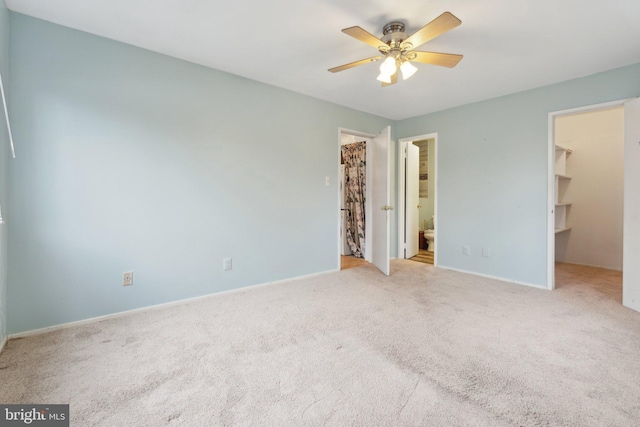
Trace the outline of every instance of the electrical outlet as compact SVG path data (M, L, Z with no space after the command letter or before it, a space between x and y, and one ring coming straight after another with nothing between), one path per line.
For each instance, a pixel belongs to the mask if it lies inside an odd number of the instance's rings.
M133 272L125 272L123 275L123 286L128 286L133 284Z
M232 268L232 258L224 258L223 261L223 270L231 270Z
M490 248L484 247L482 249L482 256L485 257L489 258L490 256Z
M471 250L470 246L463 246L462 250L463 254L463 255L470 256L471 254Z
M330 185L330 177L328 176L326 176L325 181L325 185L328 186Z

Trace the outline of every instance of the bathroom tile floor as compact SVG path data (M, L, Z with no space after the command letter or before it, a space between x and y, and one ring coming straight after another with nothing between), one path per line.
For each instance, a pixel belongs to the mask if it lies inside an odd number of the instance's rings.
M424 249L419 249L419 254L413 257L409 259L411 260L429 264L434 264L434 253Z

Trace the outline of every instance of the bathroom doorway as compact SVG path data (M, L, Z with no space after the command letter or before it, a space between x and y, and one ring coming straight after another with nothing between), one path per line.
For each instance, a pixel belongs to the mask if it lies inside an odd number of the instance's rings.
M398 257L430 264L437 265L438 243L437 228L437 133L399 139L398 172Z

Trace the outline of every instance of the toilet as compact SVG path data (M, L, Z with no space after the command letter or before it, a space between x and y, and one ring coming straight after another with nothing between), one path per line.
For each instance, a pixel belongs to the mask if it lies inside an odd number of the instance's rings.
M433 215L432 218L433 229L429 229L424 231L424 238L427 240L428 244L428 251L433 252L434 252L435 244L434 242L435 238L435 219Z
M428 248L427 250L431 252L434 252L434 250L435 230L431 229L433 230L427 230L424 232L424 236L428 243Z

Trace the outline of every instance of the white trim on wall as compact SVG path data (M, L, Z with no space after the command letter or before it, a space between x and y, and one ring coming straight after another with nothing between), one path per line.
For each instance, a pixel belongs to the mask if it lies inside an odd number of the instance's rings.
M405 149L408 144L417 141L432 139L434 140L434 169L433 173L434 185L434 218L438 218L438 133L431 133L412 137L402 138L398 140L398 173L397 180L398 184L397 231L397 237L398 241L397 254L397 259L405 259L404 245L405 229L405 180ZM438 238L436 238L434 248L434 266L438 266ZM438 237L437 221L434 222L434 233ZM431 170L429 174L431 178Z
M438 267L447 270L467 274L475 276L487 278L507 283L522 285L539 289L547 289L542 285L538 285L530 283L508 279L503 277L492 275L484 274L472 271L456 268L444 266Z
M110 319L123 317L128 315L150 311L175 306L179 306L205 299L214 298L237 293L247 292L264 287L283 284L289 282L311 278L337 272L339 270L330 270L322 272L314 273L276 281L253 285L205 295L148 306L109 314L81 320L51 326L7 335L2 346L10 339L21 338L34 335L38 335L59 330L95 323Z
M592 111L601 110L624 105L630 98L603 103L563 110L548 113L548 153L547 200L548 207L547 216L547 289L551 290L555 289L555 186L555 119L561 116Z

